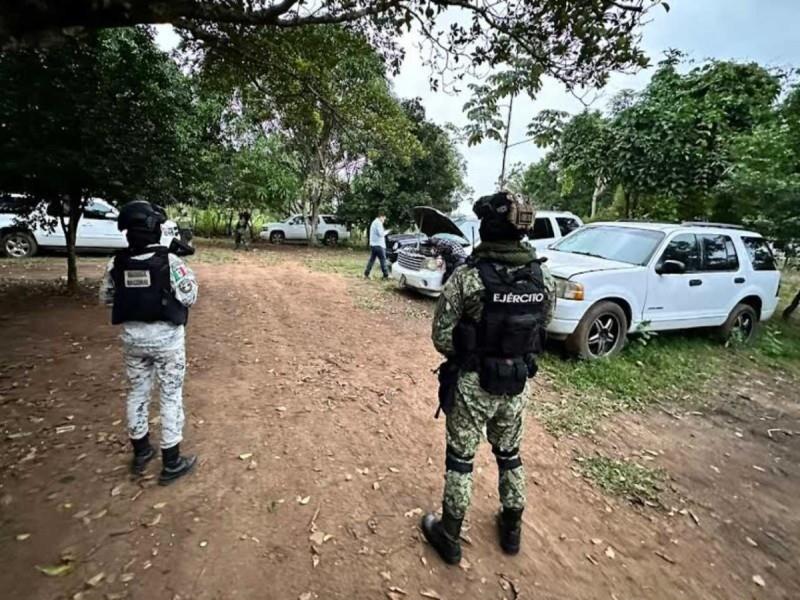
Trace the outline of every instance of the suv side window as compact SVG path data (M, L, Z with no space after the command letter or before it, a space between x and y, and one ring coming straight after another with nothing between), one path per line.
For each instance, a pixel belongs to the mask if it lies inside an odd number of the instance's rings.
M733 271L738 270L739 263L737 254L731 238L725 235L703 234L698 236L702 249L703 258L702 265L702 271Z
M89 219L104 219L107 212L109 212L107 208L97 203L89 201L85 207L83 213L83 217Z
M769 245L764 238L748 237L741 237L742 241L745 247L754 271L772 271L776 270L776 265L775 260Z
M566 236L567 235L576 229L580 228L580 225L577 220L569 217L557 217L556 221L562 236Z
M671 240L664 251L660 260L661 265L667 260L674 260L682 262L686 268L686 272L695 272L700 270L700 252L698 243L695 234L678 234Z
M540 217L535 219L532 229L529 232L529 237L534 240L541 239L547 239L555 237L550 219L549 217Z
M291 220L289 224L292 225L301 225L303 224L303 220L302 216L298 216Z

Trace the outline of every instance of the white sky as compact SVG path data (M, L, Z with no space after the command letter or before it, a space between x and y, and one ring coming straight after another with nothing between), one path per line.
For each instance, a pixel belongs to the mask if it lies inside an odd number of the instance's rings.
M786 67L800 67L800 35L797 30L800 19L800 0L670 0L671 10L668 14L660 8L653 10L651 22L643 28L642 46L655 64L669 47L680 49L696 60L711 58L755 61L767 66ZM402 98L420 97L430 119L441 124L449 122L461 126L466 122L462 107L469 98L468 92L457 95L431 91L428 84L428 72L411 38L404 40L407 56L399 76L394 79L395 92ZM577 112L583 107L555 81L546 81L535 101L519 98L515 100L511 142L524 140L527 123L542 109L554 109ZM467 181L477 196L493 192L501 169L501 147L497 142L487 141L475 147L462 146L461 150L467 162ZM603 108L606 101L624 88L641 89L649 80L649 72L633 75L614 75L594 107ZM509 150L509 164L533 162L543 155L543 150L528 142ZM178 37L170 26L158 26L157 43L169 51L177 45Z

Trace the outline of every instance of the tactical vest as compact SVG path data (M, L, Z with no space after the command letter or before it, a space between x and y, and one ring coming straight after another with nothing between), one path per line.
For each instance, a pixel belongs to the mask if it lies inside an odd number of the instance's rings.
M168 249L162 246L153 247L153 255L145 260L135 260L129 249L123 250L116 255L111 273L115 286L112 313L112 324L119 324L132 321L143 322L170 322L176 325L185 325L188 319L188 309L177 300L171 290L169 254Z
M479 259L473 266L477 269L484 287L482 314L478 323L464 317L454 330L454 343L460 360L466 369L478 371L481 386L486 392L496 395L516 395L522 392L529 374L530 362L542 349L542 334L546 317L548 295L539 261L533 261L525 267L510 271L502 265Z

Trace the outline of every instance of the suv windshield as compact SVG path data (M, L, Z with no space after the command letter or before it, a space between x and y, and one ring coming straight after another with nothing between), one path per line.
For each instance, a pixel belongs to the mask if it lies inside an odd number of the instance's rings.
M569 236L556 243L552 248L557 251L584 255L638 265L645 265L649 260L664 237L663 232L627 227L610 226L590 226L582 230L574 232Z

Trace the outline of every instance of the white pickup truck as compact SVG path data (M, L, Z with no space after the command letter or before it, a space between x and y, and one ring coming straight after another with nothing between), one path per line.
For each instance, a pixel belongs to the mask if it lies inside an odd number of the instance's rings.
M0 196L0 247L5 256L13 258L22 258L34 256L40 249L62 250L66 248L66 238L58 219L53 210L29 201L22 196L14 195ZM76 248L80 251L89 251L104 252L127 247L125 234L117 229L118 210L106 201L99 199L90 199L87 203L78 225L76 240ZM172 221L168 221L162 225L162 234L161 243L168 247L174 238L179 236L177 225ZM42 220L52 226L42 226L43 222L30 217L35 213L39 213Z
M588 224L541 252L557 282L557 301L554 317L547 330L551 337L565 339L568 349L581 357L592 359L611 355L622 349L627 335L641 328L653 331L714 328L725 341L733 337L743 342L751 341L759 321L770 319L777 307L780 277L768 242L758 233L729 225L691 222L676 224L629 222L609 222Z
M264 225L259 237L269 241L274 244L280 244L286 241L308 241L311 229L311 217L304 219L302 215L292 215L282 222L270 223ZM318 218L317 237L328 245L333 245L350 238L350 231L338 218L332 215L320 215Z

